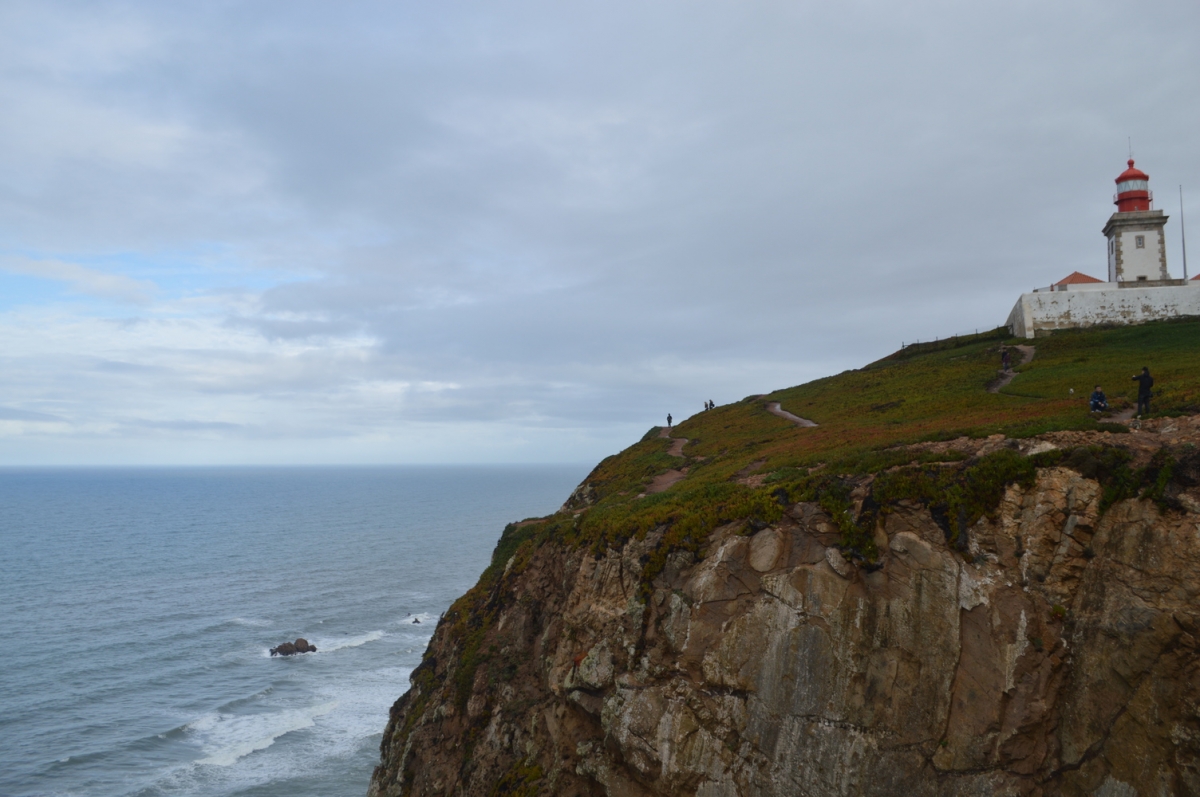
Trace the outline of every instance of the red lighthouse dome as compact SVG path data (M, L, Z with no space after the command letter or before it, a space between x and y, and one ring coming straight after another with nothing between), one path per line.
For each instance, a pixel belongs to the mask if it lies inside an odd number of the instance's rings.
M1117 206L1117 212L1147 211L1151 209L1152 195L1148 187L1148 175L1140 170L1134 167L1134 159L1129 159L1128 168L1116 178L1117 190L1114 202Z

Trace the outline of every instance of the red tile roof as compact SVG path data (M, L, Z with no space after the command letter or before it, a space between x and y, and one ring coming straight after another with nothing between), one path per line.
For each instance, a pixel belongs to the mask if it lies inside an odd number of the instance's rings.
M1101 283L1103 281L1076 271L1065 278L1054 284L1057 285L1094 283Z

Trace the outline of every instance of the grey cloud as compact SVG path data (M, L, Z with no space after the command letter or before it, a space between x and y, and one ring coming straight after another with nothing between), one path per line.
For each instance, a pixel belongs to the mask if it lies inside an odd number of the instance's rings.
M135 374L164 375L170 370L161 366L114 360L101 360L94 363L94 368L98 371L117 374Z
M6 407L0 407L0 420L56 423L66 420L56 415L32 411L29 411Z
M240 316L231 316L226 319L226 324L233 328L253 329L269 339L324 339L338 337L361 331L363 325L348 318L276 318L264 315L254 316Z
M625 430L709 398L725 401L873 361L906 341L999 324L1019 292L1078 270L1095 274L1103 265L1101 227L1129 134L1162 197L1200 175L1192 134L1200 119L1200 54L1193 46L1200 8L1180 0L1138 9L1107 0L1093 3L817 4L618 3L586 8L536 2L439 6L288 4L9 4L0 28L32 42L8 47L0 92L13 110L1 129L0 247L60 253L175 252L215 245L246 285L224 272L205 297L226 300L222 329L266 338L268 349L184 350L111 356L161 371L95 376L96 417L115 418L122 391L145 390L160 422L176 400L238 417L232 435L268 434L267 427L327 435L441 422ZM67 395L63 377L44 374L23 400ZM74 48L89 25L100 31L90 51ZM430 382L456 384L454 389L421 391ZM1178 271L1177 236L1168 255ZM61 120L94 120L64 130Z
M144 419L127 419L121 422L124 427L138 430L142 429L189 432L207 432L211 431L230 432L241 430L244 426L240 424L221 422L186 420L159 421Z

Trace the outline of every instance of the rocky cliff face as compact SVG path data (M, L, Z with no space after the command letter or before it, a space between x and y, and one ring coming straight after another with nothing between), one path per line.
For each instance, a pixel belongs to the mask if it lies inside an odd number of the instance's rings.
M709 535L699 555L678 550L646 586L643 566L663 536L660 529L598 554L552 539L508 567L471 609L443 619L409 691L393 707L369 795L698 795L705 797L788 795L1200 795L1200 603L1200 471L1192 445L1200 439L1198 418L1126 435L1059 433L1019 442L1000 439L937 444L975 458L1003 446L1029 453L1098 442L1122 446L1144 463L1161 447L1172 447L1177 465L1161 476L1157 501L1132 498L1105 505L1102 484L1077 467L1041 467L1031 484L1008 486L998 507L953 542L925 504L901 500L880 513L874 534L880 558L868 567L841 552L836 522L815 503L795 503L772 525L729 522ZM871 499L873 475L854 478L851 495L857 512Z

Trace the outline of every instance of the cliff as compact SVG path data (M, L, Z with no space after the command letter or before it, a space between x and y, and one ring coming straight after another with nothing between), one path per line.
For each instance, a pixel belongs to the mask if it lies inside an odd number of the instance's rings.
M654 435L597 468L557 515L507 527L487 572L443 617L409 691L392 708L369 795L405 795L1150 795L1200 794L1200 608L1200 416L1190 414L1101 429L1092 420L1073 429L903 441L887 439L849 451L764 412L769 395L713 411L663 437ZM996 342L984 339L930 353L935 367L960 357L978 366L964 389L984 394ZM915 363L895 361L864 370L868 378L894 386ZM807 406L800 388L789 403L799 415Z

